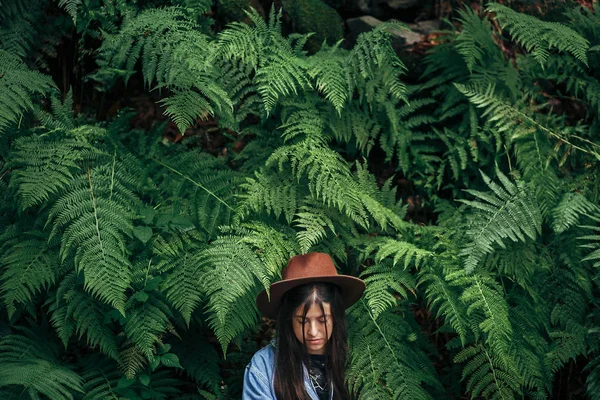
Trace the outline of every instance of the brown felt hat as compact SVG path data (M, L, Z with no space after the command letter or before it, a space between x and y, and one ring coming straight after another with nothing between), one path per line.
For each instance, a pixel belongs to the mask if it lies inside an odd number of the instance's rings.
M313 282L327 282L332 283L340 287L345 307L347 308L353 304L361 297L365 287L364 281L356 277L345 275L339 275L331 258L328 254L315 252L292 257L289 261L287 267L282 270L282 280L272 284L270 288L270 302L266 290L261 291L256 299L256 303L260 312L266 317L276 320L282 297L289 290L302 285Z

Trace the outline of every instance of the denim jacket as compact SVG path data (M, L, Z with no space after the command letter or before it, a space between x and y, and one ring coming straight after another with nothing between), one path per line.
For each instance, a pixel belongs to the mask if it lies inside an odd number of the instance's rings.
M275 394L273 385L274 379L275 355L275 348L273 340L269 345L256 352L245 370L242 400L277 400ZM319 400L316 392L310 380L307 369L304 367L304 382L306 390L311 400ZM330 391L330 400L333 400L333 387Z

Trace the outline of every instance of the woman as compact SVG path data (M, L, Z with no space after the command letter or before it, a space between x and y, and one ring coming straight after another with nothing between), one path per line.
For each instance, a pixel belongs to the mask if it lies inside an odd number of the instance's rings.
M282 272L282 280L273 284L270 289L270 301L265 290L257 296L257 305L260 312L265 316L276 320L276 339L255 354L246 369L244 379L243 400L348 400L350 396L344 382L344 375L347 352L347 336L345 316L345 309L357 301L365 289L365 283L358 278L338 274L330 256L323 253L310 253L291 258L287 266Z

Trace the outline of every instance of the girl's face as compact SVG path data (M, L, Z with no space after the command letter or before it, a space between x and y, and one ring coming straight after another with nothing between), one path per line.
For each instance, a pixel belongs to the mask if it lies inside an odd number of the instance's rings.
M293 327L296 338L302 343L303 341L303 330L307 348L309 354L315 354L324 355L327 342L331 336L333 328L333 320L331 314L331 307L330 303L322 303L325 314L323 314L318 304L311 304L304 319L303 318L304 305L299 306L294 313L293 322Z

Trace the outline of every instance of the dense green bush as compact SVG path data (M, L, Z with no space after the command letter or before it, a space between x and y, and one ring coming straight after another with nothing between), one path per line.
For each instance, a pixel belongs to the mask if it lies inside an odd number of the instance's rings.
M0 31L0 398L101 399L211 399L240 397L242 368L267 338L254 303L255 294L277 279L289 255L316 250L332 253L342 272L362 277L367 283L366 296L349 311L351 358L347 376L350 389L360 399L517 398L551 398L557 394L556 377L584 368L587 397L600 399L598 187L598 56L600 9L567 8L558 23L529 16L492 2L483 16L468 8L457 15L463 30L444 32L424 62L424 75L417 84L400 80L405 67L390 46L390 30L403 27L388 23L360 36L352 50L326 45L310 56L305 50L308 34L282 35L281 18L273 9L266 20L250 9L248 23L234 22L221 32L211 32L206 1L147 2L63 0L45 4L38 18L15 0L3 8L0 20L46 18L43 10L64 10L71 16L80 51L98 64L87 78L99 92L110 93L125 82L142 81L146 88L161 92L166 113L185 135L182 141L162 140L165 124L157 121L149 131L130 127L134 112L123 110L112 119L99 122L91 111L75 115L72 91L61 92L51 78L35 68L39 48L35 41L11 42L19 23ZM380 179L369 172L368 159L380 164L379 153L398 176L407 178L436 214L426 225L414 220L391 179ZM200 136L192 134L206 120L231 141L218 157L203 150Z

